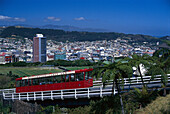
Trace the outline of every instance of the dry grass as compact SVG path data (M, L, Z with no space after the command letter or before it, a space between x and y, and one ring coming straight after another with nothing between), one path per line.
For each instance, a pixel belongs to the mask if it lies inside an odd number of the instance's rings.
M160 97L155 100L147 106L145 108L137 110L135 113L136 114L170 114L170 94L165 97Z

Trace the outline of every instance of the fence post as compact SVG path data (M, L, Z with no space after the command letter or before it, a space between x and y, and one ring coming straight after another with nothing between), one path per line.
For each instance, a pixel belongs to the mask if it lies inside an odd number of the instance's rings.
M12 100L14 103L14 94L12 92Z
M53 92L51 90L51 100L53 100Z
M114 96L116 94L115 87L115 80L114 83Z
M102 86L100 86L100 97L102 97Z
M20 93L19 94L19 100L21 100Z
M88 98L90 98L89 93L89 87L88 90Z
M5 94L3 90L3 99L5 99Z
M41 93L41 99L43 102L43 90Z
M76 92L76 88L75 91L75 99L77 99Z
M29 101L29 94L27 92L27 101Z
M36 95L34 91L34 102L36 99Z
M61 99L63 100L64 99L63 96L63 90L61 90Z

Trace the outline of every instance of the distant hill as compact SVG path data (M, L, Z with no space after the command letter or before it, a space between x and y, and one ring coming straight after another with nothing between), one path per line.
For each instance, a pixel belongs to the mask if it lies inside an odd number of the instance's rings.
M108 31L104 29L99 29L95 28L97 29L93 28L81 28L73 26L67 25L62 25L64 26L58 25L52 25L48 24L50 25L39 26L38 28L45 29L57 29L67 31L81 31L94 32L104 32Z
M170 36L165 36L163 37L159 38L162 40L170 40Z
M165 37L161 37L160 40L164 42L168 45L170 46L170 36L163 36Z
M137 35L132 34L128 34L112 32L84 32L72 31L68 31L52 29L47 29L33 28L29 28L17 26L18 27L11 26L6 28L5 27L2 31L1 29L0 37L5 38L10 37L16 35L16 38L24 38L26 37L31 39L36 35L34 34L40 33L44 34L47 38L48 39L59 41L67 41L65 40L72 41L87 41L104 40L114 40L118 38L127 39L132 42L155 42L159 41L159 39L148 35L135 34Z
M79 31L94 32L107 32L109 31L105 29L93 28L82 28L69 25L56 25L50 24L39 26L35 25L21 24L17 24L13 25L10 26L20 26L30 28L34 28L49 29L57 29L67 31ZM4 26L9 27L9 24L8 26L4 25L0 25L0 26Z

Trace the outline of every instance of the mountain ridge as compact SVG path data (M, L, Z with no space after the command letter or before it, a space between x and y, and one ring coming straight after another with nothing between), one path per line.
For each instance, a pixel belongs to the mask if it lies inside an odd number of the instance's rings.
M82 31L91 32L107 32L109 31L105 29L95 28L82 28L74 26L68 25L60 25L48 24L39 26L35 25L21 24L16 24L12 25L0 25L0 27L5 26L5 27L16 26L20 26L28 28L34 28L49 29L57 29L67 31L81 31L84 32Z
M47 39L59 41L87 41L104 40L114 40L118 38L125 39L126 39L130 42L156 42L160 41L159 39L148 35L136 34L129 34L113 32L93 32L75 31L68 31L53 29L48 29L34 28L30 28L19 26L11 26L9 27L3 28L0 34L0 37L6 38L9 37L18 36L15 38L24 38L26 37L32 39L35 34L40 33L44 34L47 38Z

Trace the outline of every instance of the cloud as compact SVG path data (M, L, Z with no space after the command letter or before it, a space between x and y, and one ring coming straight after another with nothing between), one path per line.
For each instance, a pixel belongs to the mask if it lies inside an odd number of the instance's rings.
M85 18L84 17L80 17L78 18L74 18L74 20L81 21L81 20L85 20Z
M53 17L47 17L46 20L57 21L61 21L61 18Z
M22 22L26 21L24 18L12 17L0 15L0 21L18 21Z

